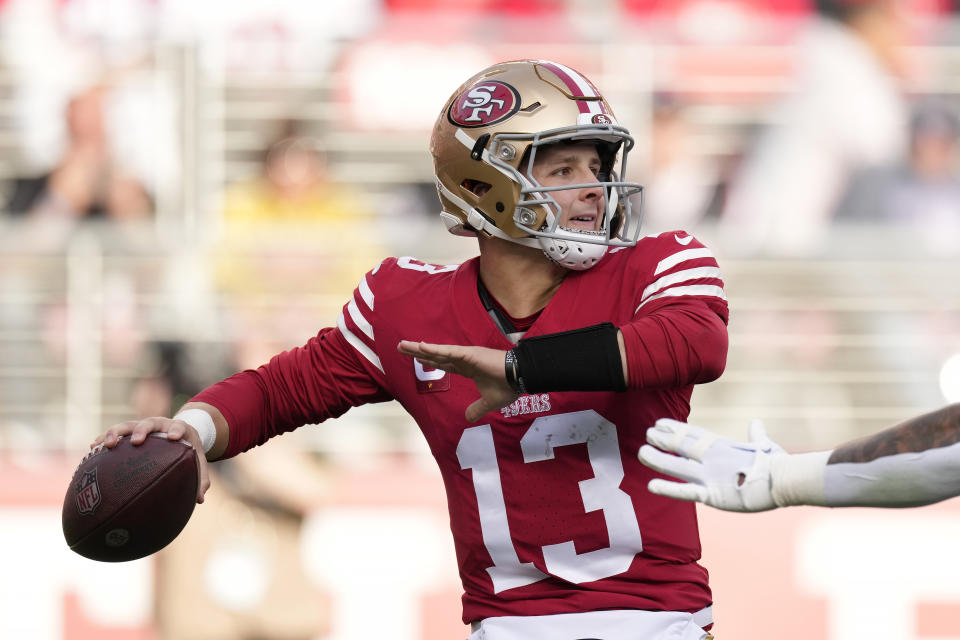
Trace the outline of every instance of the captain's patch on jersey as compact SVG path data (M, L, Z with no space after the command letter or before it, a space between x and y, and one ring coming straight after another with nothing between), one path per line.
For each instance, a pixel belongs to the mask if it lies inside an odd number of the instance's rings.
M416 384L418 393L426 393L444 391L450 390L450 377L446 372L439 369L427 369L418 360L413 359Z

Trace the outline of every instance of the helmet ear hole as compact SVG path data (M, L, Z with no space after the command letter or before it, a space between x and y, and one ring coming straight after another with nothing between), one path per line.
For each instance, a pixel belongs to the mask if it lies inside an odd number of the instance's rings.
M479 198L486 194L492 188L491 184L482 181L469 179L465 179L461 184L462 187Z

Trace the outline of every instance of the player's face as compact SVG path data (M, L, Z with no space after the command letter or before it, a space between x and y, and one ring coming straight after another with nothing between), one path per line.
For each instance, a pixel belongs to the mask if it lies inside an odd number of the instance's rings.
M601 169L601 160L593 143L584 142L569 144L558 144L544 147L537 151L531 176L543 186L559 186L577 184L597 183L585 188L553 191L549 193L561 207L562 215L560 225L568 229L575 230L598 231L602 225L605 202L603 190L598 181L597 176Z

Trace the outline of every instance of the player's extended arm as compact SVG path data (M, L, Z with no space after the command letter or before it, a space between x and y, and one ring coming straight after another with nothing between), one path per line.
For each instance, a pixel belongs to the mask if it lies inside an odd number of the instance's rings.
M397 347L401 353L416 358L426 365L471 378L476 384L481 397L467 408L465 415L468 422L474 422L487 413L508 405L522 393L607 390L623 391L629 388L646 388L680 386L714 380L724 369L727 350L727 333L724 321L704 304L688 304L664 308L617 328L609 323L558 333L522 339L514 350L506 351L475 346L430 344L421 342L401 341Z
M647 432L648 443L639 452L640 460L652 468L685 481L681 483L654 478L648 488L655 493L683 500L696 501L729 511L761 511L790 505L817 505L835 507L907 507L924 505L960 495L960 404L953 404L869 436L840 445L834 450L790 455L767 438L759 422L751 423L750 442L739 442L720 437L703 428L670 420L661 420Z
M227 458L264 443L270 438L295 429L305 424L313 424L341 415L353 406L390 399L389 395L358 362L354 348L348 344L338 329L325 328L302 346L293 348L276 355L267 364L240 372L202 391L190 400L218 408L229 426L226 444L220 457ZM218 443L221 434L218 425Z
M626 390L628 375L622 335L612 324L536 337L539 342L531 354L526 354L527 380L533 380L535 387L529 388L517 373L516 350L508 351L476 346L439 345L420 342L402 341L398 344L398 351L434 368L471 378L477 387L481 397L466 408L465 417L469 423L475 422L487 413L509 405L522 393L563 390L563 386L571 384L585 391L578 381L585 373L593 375L588 384L606 385L617 390ZM551 374L548 379L542 379L539 369ZM522 340L519 348L525 348L531 342ZM555 358L572 361L559 363ZM549 350L543 349L545 339Z
M199 458L201 480L198 492L198 502L202 502L204 493L210 484L206 462L235 455L264 442L271 437L305 424L340 415L354 405L388 399L387 395L356 363L352 350L336 329L324 329L303 346L285 351L257 369L240 372L205 389L183 406L174 418L154 417L114 424L90 445L115 446L121 436L129 436L134 444L142 443L150 432L163 432L171 439L185 439L207 456Z

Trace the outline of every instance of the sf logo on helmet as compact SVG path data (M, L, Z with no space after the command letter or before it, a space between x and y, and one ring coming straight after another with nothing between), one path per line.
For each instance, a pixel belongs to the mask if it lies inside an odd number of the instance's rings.
M488 81L476 84L459 95L452 103L448 112L448 118L453 124L465 127L474 127L490 125L503 120L509 117L518 111L520 104L519 95L515 88L506 83L497 81Z

